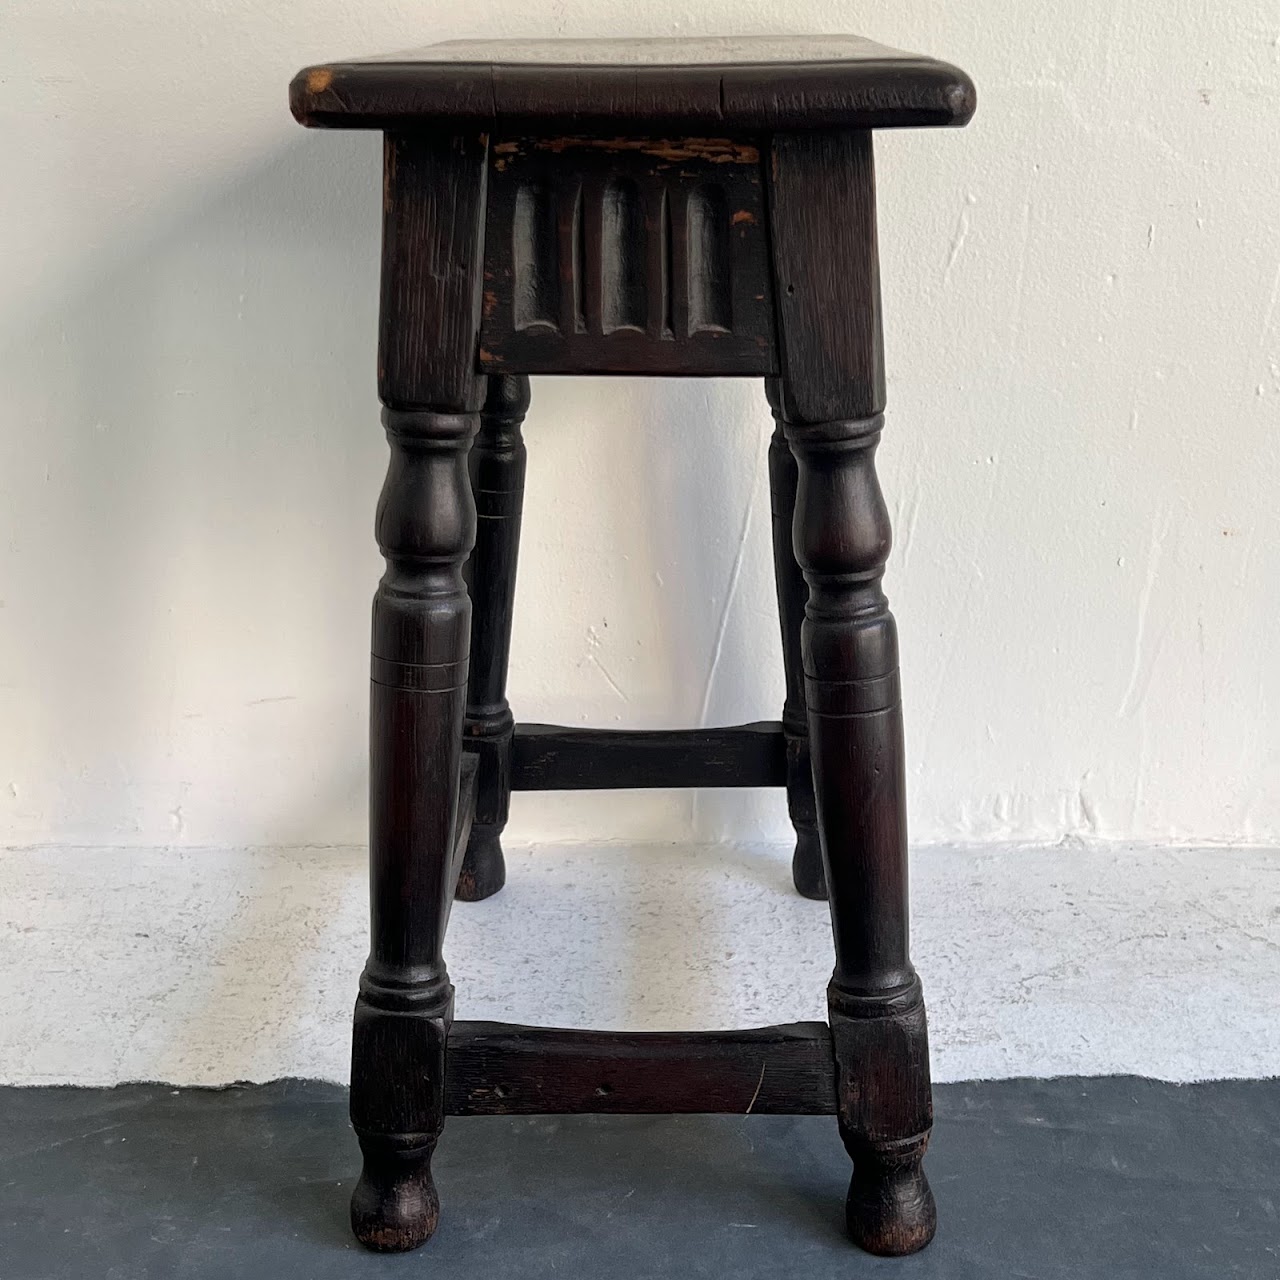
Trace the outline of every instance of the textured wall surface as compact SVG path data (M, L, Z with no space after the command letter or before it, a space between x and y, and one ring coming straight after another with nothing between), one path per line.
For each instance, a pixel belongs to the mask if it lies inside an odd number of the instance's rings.
M654 2L492 0L469 8L411 0L7 0L0 28L0 838L14 901L0 944L16 1040L5 1079L222 1078L293 1070L340 1075L364 926L358 850L365 836L368 605L379 570L371 518L386 459L373 389L380 151L377 137L302 132L287 115L285 86L300 64L452 37L850 31L957 61L979 84L980 111L967 131L883 135L878 149L890 410L880 468L898 535L886 578L903 643L913 840L919 843L1018 841L1010 854L917 876L918 932L943 1076L1034 1070L1149 1070L1174 1077L1275 1069L1275 1040L1231 1038L1205 990L1251 1001L1256 962L1274 958L1280 907L1249 890L1267 860L1224 851L1171 871L1151 845L1280 843L1280 147L1280 15L1273 0L1086 0L1061 8L1000 0ZM511 696L521 718L645 726L723 723L777 715L783 698L768 536L767 409L756 384L541 379L535 387ZM661 842L759 841L784 881L787 826L780 793L518 796L512 842L627 842L625 895L612 877L579 900L597 864L537 851L492 911L517 935L501 966L462 911L454 959L474 981L461 1007L525 1017L655 1025L816 1013L827 950L820 908L782 896L767 915L783 967L749 980L795 990L794 1009L748 986L728 958L765 905L737 861L697 861L725 917L693 917ZM1137 957L1145 987L1117 960L1105 990L1090 986L1082 921ZM521 912L536 908L561 957L556 969L522 970ZM664 983L665 949L692 934L704 950ZM1135 1048L1111 1002L1128 1018L1156 1017L1161 1029ZM968 919L968 902L1000 900L999 927ZM1010 959L1011 912L1036 935ZM1076 836L1100 844L1082 865ZM964 1003L972 983L994 1003Z
M915 838L1053 840L1065 834L1213 841L1280 839L1280 668L1270 643L1280 616L1280 154L1280 20L1273 0L1144 4L1089 0L1058 11L1000 0L706 5L488 2L479 10L414 3L10 0L0 44L0 136L7 182L0 220L0 827L4 841L160 845L347 843L362 841L368 603L379 568L370 522L385 459L373 388L380 146L375 136L304 133L287 116L285 85L303 62L460 36L851 30L955 60L977 80L981 109L968 131L884 135L879 150L891 416L880 459L898 535L887 582L902 628ZM544 381L535 387L512 697L525 718L646 725L715 723L775 714L782 695L770 572L764 400L756 384ZM522 800L515 829L529 838L776 838L786 832L781 800L681 795Z

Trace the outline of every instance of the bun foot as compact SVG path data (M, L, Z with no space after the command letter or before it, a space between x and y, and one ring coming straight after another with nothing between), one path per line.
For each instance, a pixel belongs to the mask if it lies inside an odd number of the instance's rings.
M478 902L495 894L505 885L505 863L500 842L500 829L496 827L473 825L457 882L455 898L465 902Z
M393 1140L361 1138L364 1162L362 1173L351 1198L351 1224L354 1235L368 1249L379 1252L404 1252L417 1248L429 1239L438 1226L440 1210L439 1198L431 1173L430 1163L435 1144L402 1149L393 1145Z
M854 1171L846 1204L847 1227L852 1240L868 1253L880 1256L901 1256L920 1251L933 1239L937 1224L934 1198L921 1165L925 1143L917 1139L904 1149L861 1150L854 1158Z
M798 893L808 899L825 901L828 897L819 833L816 826L806 827L797 827L797 842L792 865L793 883Z

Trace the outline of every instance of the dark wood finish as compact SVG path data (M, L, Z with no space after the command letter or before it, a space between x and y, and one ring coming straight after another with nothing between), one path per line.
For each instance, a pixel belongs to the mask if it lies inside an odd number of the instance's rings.
M385 141L383 247L378 368L380 396L384 404L395 409L432 408L454 412L478 410L485 384L475 377L485 199L487 139L484 135L430 136L416 133L403 137L389 135Z
M686 41L483 42L306 69L292 85L293 111L306 124L387 130L379 378L391 458L376 525L387 568L374 600L371 728L371 950L354 1016L351 1116L365 1159L351 1207L355 1235L373 1249L409 1249L432 1234L440 1208L429 1165L447 1114L698 1111L834 1114L854 1167L845 1209L851 1237L872 1253L909 1254L932 1238L936 1210L921 1166L932 1122L925 1005L908 950L905 773L896 629L881 586L891 533L873 462L885 405L871 128L965 122L974 107L973 85L956 68L844 36ZM514 724L505 693L525 465L522 427L530 373L762 374L777 424L770 449L774 557L786 685L783 720L722 729L611 731ZM452 1021L453 994L442 951L451 902L495 893L505 877L500 840L512 789L785 785L797 842L792 874L801 893L829 897L836 963L828 991L829 1023L680 1035L573 1031Z
M351 1116L364 1156L363 1172L352 1197L352 1228L361 1242L378 1251L410 1249L429 1237L438 1221L438 1201L429 1166L441 1130L444 1051L454 996L441 950L453 895L471 608L461 571L475 539L476 518L466 459L478 422L479 381L472 371L479 316L480 244L486 153L484 139L418 134L387 139L379 384L391 457L377 512L376 535L387 565L373 605L370 787L371 953L360 982L352 1060Z
M490 378L477 436L472 445L469 461L470 480L477 511L477 536L465 573L473 607L468 695L465 722L466 747L480 760L475 819L455 895L465 901L479 901L497 892L506 880L500 837L508 816L511 785L509 766L513 721L506 690L526 462L521 426L530 401L527 377L499 376Z
M769 164L771 233L779 316L782 378L776 387L778 406L785 419L807 423L870 417L883 410L885 394L874 201L874 183L870 133L855 132L778 135L773 140Z
M766 389L776 422L769 448L769 467L774 565L786 690L782 722L786 741L787 766L786 785L788 812L798 838L792 861L793 882L799 894L820 901L827 897L813 786L801 652L801 629L809 591L794 555L792 534L797 480L796 462L786 439L780 413L780 390L776 379L766 379Z
M457 130L459 121L482 126L493 121L625 125L631 133L662 122L697 129L766 130L962 125L972 116L976 99L970 78L954 66L847 35L799 37L766 36L677 39L520 41L507 40L447 42L387 57L322 64L303 69L291 84L290 103L295 118L307 125L346 128L395 128L411 117Z
M479 358L482 369L538 373L761 374L773 371L775 345L758 148L754 143L718 138L664 138L537 136L498 139L493 145L486 236L486 278Z
M652 1114L699 1113L835 1115L836 1085L830 1030L826 1023L802 1023L745 1030L684 1033L646 1033L549 1029L488 1022L455 1022L448 1043L444 1107L448 1115L515 1115L569 1113Z
M479 767L481 762L478 753L465 750L461 758L458 789L458 799L448 881L455 886L455 897L462 896L456 890L469 849L477 805Z
M770 204L784 373L776 398L798 470L793 547L809 588L801 641L812 765L836 952L828 1003L838 1066L840 1132L855 1166L846 1208L850 1233L866 1250L882 1254L912 1253L929 1242L937 1225L933 1198L921 1167L932 1120L923 998L909 958L904 754L896 627L880 584L891 542L888 516L873 459L883 420L884 384L871 135L867 132L777 136L772 149Z
M511 781L513 790L585 790L619 788L740 787L783 786L787 777L786 744L779 722L760 722L736 727L681 730L609 730L568 728L554 725L517 724L512 748Z

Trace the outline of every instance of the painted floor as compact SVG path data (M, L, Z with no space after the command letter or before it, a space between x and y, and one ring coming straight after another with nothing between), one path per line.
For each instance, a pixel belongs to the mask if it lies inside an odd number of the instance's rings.
M6 1280L170 1280L259 1277L277 1280L409 1276L512 1280L664 1277L945 1280L1276 1280L1280 1275L1280 1081L1227 1081L1180 1086L1126 1076L951 1084L936 1089L937 1123L928 1166L939 1204L940 1232L930 1249L906 1261L871 1259L846 1243L840 1221L849 1168L831 1119L762 1117L473 1118L449 1122L435 1162L445 1212L438 1235L416 1255L393 1257L367 1255L346 1234L346 1204L359 1154L346 1123L343 1088L298 1080L209 1091L134 1084L113 1088L0 1088L0 1275Z
M0 900L13 927L0 930L0 1084L108 1085L136 1079L210 1085L297 1077L345 1082L349 1066L352 1002L368 949L367 853L362 849L40 849L0 852ZM1064 845L1047 848L924 847L912 850L912 955L925 987L934 1081L1126 1074L1175 1081L1280 1076L1280 1036L1275 977L1280 948L1280 850ZM790 846L599 846L508 849L508 884L494 899L455 907L445 948L460 1017L552 1026L670 1030L744 1027L827 1017L825 994L834 956L827 907L797 896L790 881Z

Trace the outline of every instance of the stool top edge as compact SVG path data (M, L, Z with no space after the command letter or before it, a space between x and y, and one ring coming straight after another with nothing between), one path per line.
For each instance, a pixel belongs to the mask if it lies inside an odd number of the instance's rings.
M950 64L848 35L616 40L447 41L415 50L308 66L298 73L290 88L290 107L301 124L318 127L392 128L409 123L535 121L657 126L663 124L731 129L860 128L963 125L975 107L974 87L966 74Z

